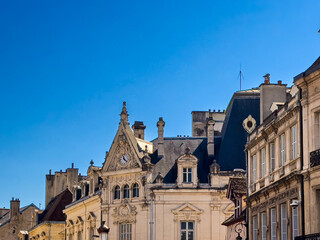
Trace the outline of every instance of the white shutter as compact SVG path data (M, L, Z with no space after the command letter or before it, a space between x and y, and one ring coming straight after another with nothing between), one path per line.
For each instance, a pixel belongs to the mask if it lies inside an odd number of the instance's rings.
M282 204L281 207L281 240L287 240L287 208L286 204Z
M293 207L292 210L292 231L293 239L297 236L299 235L299 220L298 207Z
M285 137L285 134L282 134L280 137L280 147L281 155L281 159L280 163L282 167L285 163L286 159L285 151L286 147Z
M277 240L277 233L276 229L277 225L276 212L276 208L271 208L270 214L271 216L271 240Z
M265 175L265 159L266 161L265 156L266 156L265 153L265 148L263 148L262 150L261 148L260 157L260 178L263 178Z
M266 240L267 238L267 228L266 224L267 220L266 217L266 213L264 212L262 213L261 214L261 227L262 235L261 233L262 239L262 240Z
M252 158L252 170L253 168L252 173L253 173L252 176L253 174L252 178L252 182L255 183L257 179L257 163L256 156L255 154Z
M257 226L258 228L257 223L257 216L254 216L253 219L253 240L258 240L258 234L257 233L258 229Z

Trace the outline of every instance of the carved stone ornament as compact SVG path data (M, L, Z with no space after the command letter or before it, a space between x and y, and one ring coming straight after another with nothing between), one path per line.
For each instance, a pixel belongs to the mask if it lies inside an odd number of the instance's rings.
M120 140L118 144L109 169L109 171L115 171L119 170L124 169L138 168L139 166L138 161L129 144L126 140ZM123 165L120 164L120 158L125 155L128 156L129 161L127 164Z
M173 209L172 212L174 215L174 221L179 221L183 220L194 221L200 222L201 218L200 217L203 212L204 211L200 209L189 203L184 203L186 204L183 204L177 208Z
M113 209L113 213L112 215L114 219L114 224L123 223L134 223L136 220L137 211L135 206L133 206L127 202L122 204L118 207L116 207Z
M256 126L256 121L250 114L245 120L244 118L243 124L242 122L243 127L249 134L252 133L253 129L254 130Z

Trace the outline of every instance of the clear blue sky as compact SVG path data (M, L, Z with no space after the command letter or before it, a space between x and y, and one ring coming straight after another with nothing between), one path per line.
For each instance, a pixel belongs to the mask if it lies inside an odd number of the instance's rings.
M105 153L109 149L118 126L122 101L127 101L130 123L139 120L146 122L146 140L154 139L157 133L156 122L160 115L166 120L165 136L191 135L191 110L225 109L234 91L239 90L238 74L241 63L244 76L243 88L257 87L263 80L262 76L269 71L272 81L282 80L291 86L292 78L310 66L320 54L320 25L320 0L298 1L294 0L234 1L110 1L104 0L98 1L21 1L1 0L0 5L0 81L1 85L0 104L1 113L0 124L0 207L8 207L11 197L21 198L21 205L45 203L45 175L50 171L65 170L73 161L84 175L92 158L98 166L102 164Z

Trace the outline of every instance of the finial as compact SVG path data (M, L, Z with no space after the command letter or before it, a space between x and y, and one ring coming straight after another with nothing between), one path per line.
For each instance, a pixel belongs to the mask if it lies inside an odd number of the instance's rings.
M94 162L92 159L90 162L91 167L92 165L93 167Z
M121 117L121 121L123 121L123 122L128 124L128 118L129 114L127 112L126 102L124 100L123 104L122 111L120 115Z
M190 155L190 148L188 147L185 148L185 153L186 155Z

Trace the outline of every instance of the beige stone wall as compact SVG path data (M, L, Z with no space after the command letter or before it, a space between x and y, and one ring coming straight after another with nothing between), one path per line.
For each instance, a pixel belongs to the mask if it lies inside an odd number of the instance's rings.
M48 239L59 240L64 240L65 238L65 222L45 222L38 225L34 228L30 230L29 231L29 240L44 240Z

